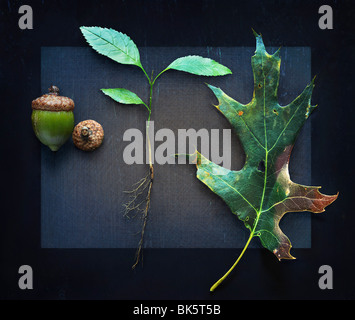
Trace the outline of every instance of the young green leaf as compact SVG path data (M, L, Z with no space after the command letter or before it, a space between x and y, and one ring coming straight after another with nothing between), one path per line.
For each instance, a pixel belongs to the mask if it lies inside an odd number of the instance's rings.
M191 73L196 75L207 76L221 76L229 74L232 74L231 70L228 68L209 58L205 58L200 56L190 55L191 56L182 57L175 60L164 70L172 69L186 72Z
M138 49L134 42L127 35L112 29L103 28L99 27L84 27L83 25L80 29L89 45L95 50L99 53L106 56L119 63L124 64L135 65L139 67L142 67L140 60L140 57Z
M137 105L142 104L146 106L149 109L145 103L134 93L129 90L122 88L113 88L109 89L101 89L102 92L117 102L124 104L135 104Z

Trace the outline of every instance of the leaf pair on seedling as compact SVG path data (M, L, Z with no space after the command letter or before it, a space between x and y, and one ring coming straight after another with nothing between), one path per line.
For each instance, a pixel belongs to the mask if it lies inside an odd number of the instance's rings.
M102 89L103 92L119 103L128 104L142 104L147 108L150 115L152 104L152 89L155 82L163 73L169 70L175 70L182 71L201 76L221 76L233 73L228 68L211 59L198 56L188 56L179 58L175 60L154 78L149 78L145 69L144 69L140 60L140 55L137 47L133 41L126 35L120 32L111 29L96 27L80 27L81 30L88 43L99 53L106 56L119 63L124 64L134 65L140 68L147 78L150 88L150 95L149 102L146 103L134 93L124 88Z

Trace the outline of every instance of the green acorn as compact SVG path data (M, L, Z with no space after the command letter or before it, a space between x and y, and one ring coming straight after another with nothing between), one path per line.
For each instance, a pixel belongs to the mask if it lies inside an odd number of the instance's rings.
M49 147L52 151L56 151L68 140L72 133L74 128L74 116L73 112L74 106L74 101L67 97L59 96L59 89L55 86L50 86L48 95L47 93L32 101L32 123L33 129L38 139L45 145Z

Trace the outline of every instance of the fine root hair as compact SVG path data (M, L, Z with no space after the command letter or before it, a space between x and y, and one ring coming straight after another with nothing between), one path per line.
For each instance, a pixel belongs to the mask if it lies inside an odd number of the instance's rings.
M151 166L148 174L133 185L133 189L129 191L125 191L125 193L129 194L129 200L124 205L124 216L128 218L141 217L142 221L142 225L140 233L141 234L135 256L135 261L131 268L134 269L139 263L143 259L142 255L142 251L144 242L144 234L148 219L148 215L150 206L152 188L154 175L152 166Z

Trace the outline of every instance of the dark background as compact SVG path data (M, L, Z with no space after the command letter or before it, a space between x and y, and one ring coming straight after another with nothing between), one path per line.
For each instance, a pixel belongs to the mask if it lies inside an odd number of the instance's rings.
M354 260L352 238L354 227L354 213L350 204L352 188L350 182L354 174L352 153L354 108L352 96L355 47L353 19L355 15L355 5L349 1L174 1L1 1L0 20L1 57L0 61L1 123L1 204L0 299L213 299L355 299ZM40 249L40 146L32 131L30 119L30 101L41 95L40 80L41 46L87 46L78 28L83 25L93 25L110 27L128 34L138 46L255 46L255 41L250 28L260 31L267 46L310 46L312 51L312 74L317 76L312 102L320 107L312 114L312 185L321 185L325 194L340 192L338 200L328 208L324 214L312 215L312 249L293 249L297 260L278 263L274 256L264 249L249 249L233 275L213 294L208 293L211 283L219 278L234 261L239 252L233 249L146 249L144 267L129 272L134 249ZM25 263L34 269L34 289L21 291L18 287L18 268ZM34 30L20 30L18 26L18 8L24 4L31 5L34 13ZM318 8L324 4L331 5L334 13L334 30L320 30L318 26ZM323 264L331 265L334 273L334 290L320 290L318 286L318 269Z

